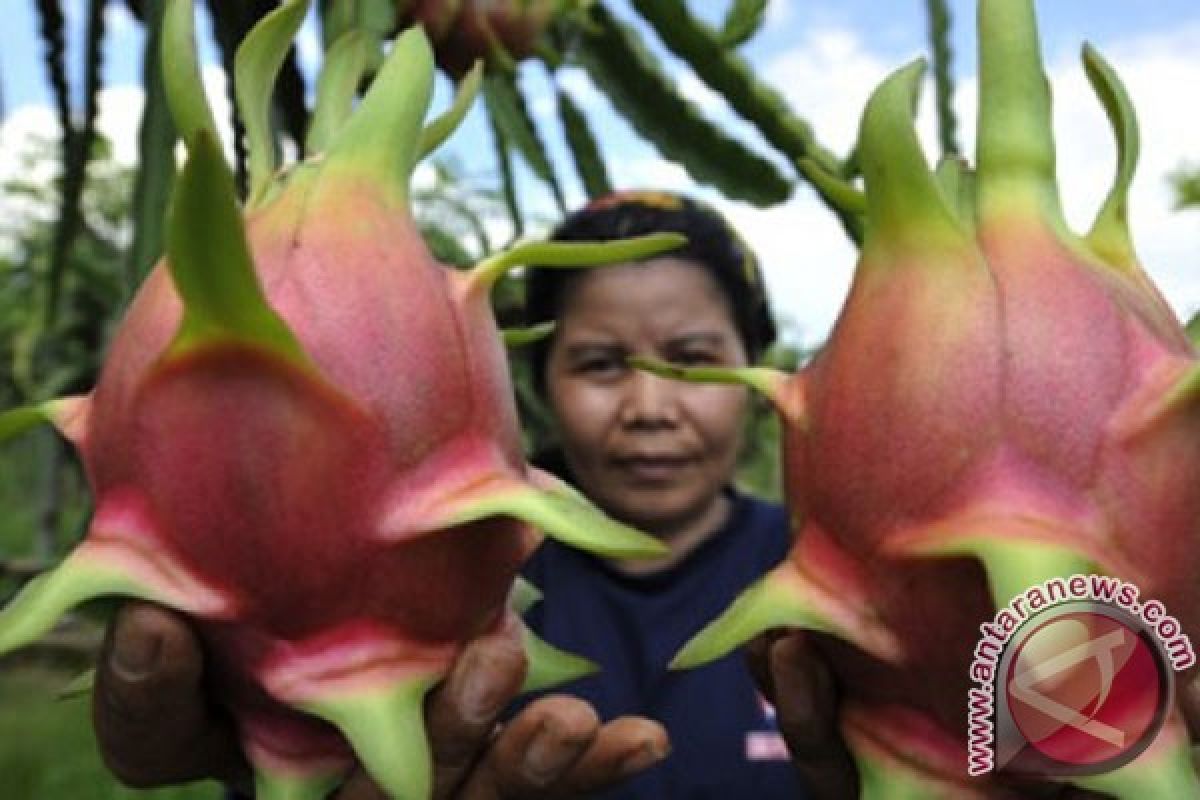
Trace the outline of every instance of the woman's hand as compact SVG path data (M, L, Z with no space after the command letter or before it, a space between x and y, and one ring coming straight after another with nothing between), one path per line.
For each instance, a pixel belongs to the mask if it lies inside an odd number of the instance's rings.
M591 707L575 697L553 696L541 698L501 728L497 718L518 692L524 675L526 661L515 629L483 636L469 642L441 685L429 694L426 705L427 725L434 763L434 796L440 800L490 800L573 796L607 787L658 762L669 750L665 731L655 722L640 718L621 718L602 725ZM108 632L98 668L93 707L94 723L103 759L120 780L134 787L149 787L212 778L243 788L250 785L250 769L238 746L231 721L204 695L202 651L187 621L175 613L144 603L129 603L118 613ZM359 771L333 796L338 800L382 800L386 796Z
M747 644L746 650L750 668L761 691L775 707L778 724L791 752L793 762L814 800L842 800L859 797L857 769L840 733L837 722L838 698L831 671L802 631L772 631L758 637Z

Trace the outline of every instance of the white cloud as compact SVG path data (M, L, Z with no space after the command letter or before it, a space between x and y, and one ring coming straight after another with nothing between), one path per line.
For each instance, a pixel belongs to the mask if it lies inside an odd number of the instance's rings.
M764 24L769 27L780 28L787 25L792 21L794 14L794 10L791 0L769 0L767 7Z
M133 15L124 3L117 2L109 4L104 10L106 35L110 37L115 36L124 36L141 35L141 24Z

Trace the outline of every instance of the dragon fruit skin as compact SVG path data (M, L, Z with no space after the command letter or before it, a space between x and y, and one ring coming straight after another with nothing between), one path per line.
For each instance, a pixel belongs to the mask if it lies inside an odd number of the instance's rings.
M349 113L363 63L351 47L331 48L326 68L349 79L323 81L310 143L318 154L276 172L266 125L270 84L308 8L306 0L289 1L264 19L238 51L240 99L251 145L250 198L243 216L200 83L190 0L170 0L164 20L164 71L171 107L189 153L168 213L167 253L133 299L92 394L0 414L0 438L42 419L53 421L80 450L96 505L88 535L59 567L30 583L0 614L0 654L27 644L48 630L65 610L94 597L111 594L145 598L190 613L207 645L219 698L229 706L256 774L256 796L265 800L321 798L358 760L393 798L424 798L430 791L430 764L422 717L423 694L444 674L468 637L520 622L507 606L519 566L544 533L608 556L660 555L661 543L602 516L576 492L524 463L505 355L487 297L491 283L515 263L574 266L644 257L678 245L681 237L657 236L608 245L527 244L485 261L469 273L449 270L430 257L408 210L407 179L417 159L445 138L466 110L479 76L467 79L451 111L422 128L432 86L432 53L419 30L402 36L357 109ZM575 677L591 666L525 633L532 687Z
M1069 232L1058 205L1048 86L1042 70L1031 0L980 0L980 129L975 174L950 161L932 173L921 152L911 120L922 63L898 71L876 90L863 115L858 151L865 181L866 237L848 299L825 348L798 374L646 367L692 380L740 380L770 395L784 420L785 486L797 533L792 555L680 651L675 666L704 664L771 626L796 626L812 629L843 690L842 731L859 765L864 798L1023 798L1028 787L997 777L968 779L966 743L971 664L981 625L1022 591L1054 576L1106 572L1138 585L1144 599L1159 598L1192 638L1200 629L1200 418L1196 404L1197 355L1174 316L1136 261L1126 223L1126 199L1137 155L1137 133L1128 99L1117 78L1092 49L1084 48L1085 67L1118 135L1117 182L1086 237ZM1071 782L1124 798L1200 796L1177 713L1148 750L1124 768Z

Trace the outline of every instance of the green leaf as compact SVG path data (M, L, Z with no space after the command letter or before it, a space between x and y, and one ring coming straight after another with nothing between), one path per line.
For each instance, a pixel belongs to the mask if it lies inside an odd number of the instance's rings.
M308 10L310 0L289 0L259 21L238 48L235 59L235 86L238 108L246 129L248 146L249 191L248 206L253 208L264 195L276 166L276 147L270 119L271 104L275 82L285 57Z
M737 48L754 36L761 27L765 19L765 13L769 0L734 0L728 11L720 32L719 39L724 48Z
M176 172L174 151L177 135L167 104L159 56L165 0L146 0L143 10L147 33L143 70L143 83L146 95L139 132L139 163L133 195L133 239L127 254L127 275L131 286L138 285L162 254L165 214Z
M602 154L585 116L575 104L570 95L559 87L556 91L557 105L560 119L576 170L589 198L593 198L607 194L611 191L611 183Z
M0 412L0 442L19 435L35 427L52 422L52 419L43 405L36 405L22 407Z
M339 38L328 50L318 79L315 107L305 143L305 152L311 154L322 152L328 147L352 113L356 94L367 68L373 45L367 34L358 30L350 30Z
M703 113L676 90L674 82L661 68L658 61L641 42L639 34L617 19L600 3L592 8L592 24L584 29L573 56L586 68L591 77L639 133L653 144L663 156L682 165L694 180L714 186L727 196L761 206L770 206L787 200L793 185L770 161L752 151L704 117Z
M501 179L502 196L513 227L513 240L521 237L524 232L524 221L516 191L515 177L510 156L510 144L495 115L489 113L487 117L493 141L494 150ZM488 98L485 93L485 103Z
M199 131L190 145L188 159L179 179L168 218L167 255L172 278L185 307L183 320L170 350L177 354L212 342L230 340L255 344L303 366L309 363L294 335L268 304L257 278L246 238L233 180L215 141L207 134Z
M483 88L487 110L494 120L496 125L503 130L505 139L522 157L531 170L550 190L560 211L565 212L565 202L558 181L544 145L517 86L514 75L508 72L498 71L485 75Z

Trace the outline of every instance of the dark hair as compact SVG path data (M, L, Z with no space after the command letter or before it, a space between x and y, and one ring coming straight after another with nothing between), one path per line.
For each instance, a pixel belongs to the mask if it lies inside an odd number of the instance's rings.
M660 232L676 232L687 236L687 244L664 254L692 261L712 277L728 302L735 326L752 362L775 340L776 330L768 309L765 291L755 256L729 224L718 212L688 197L661 191L628 191L614 193L598 198L566 218L549 238L555 241L606 241ZM557 318L569 288L583 276L583 270L549 269L531 269L526 282L525 325L533 325ZM532 344L529 351L535 387L543 391L544 371L551 340L545 338Z

